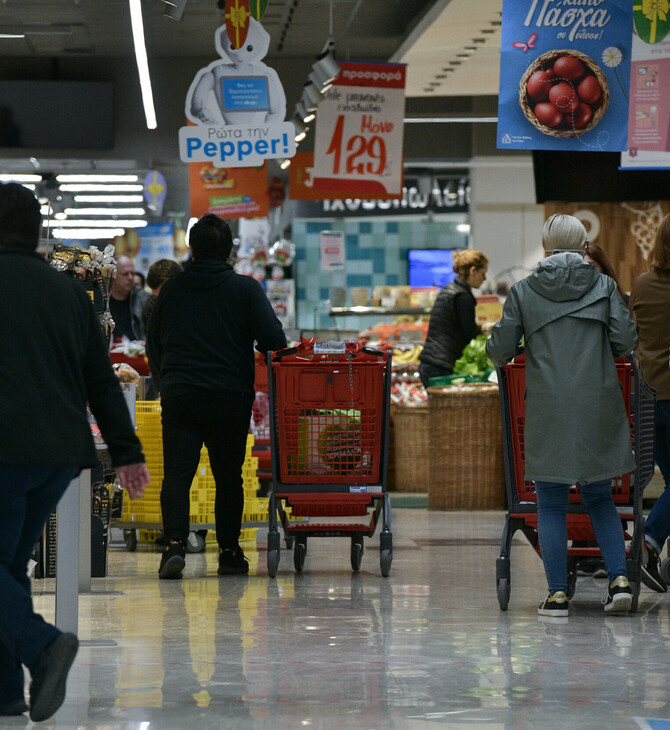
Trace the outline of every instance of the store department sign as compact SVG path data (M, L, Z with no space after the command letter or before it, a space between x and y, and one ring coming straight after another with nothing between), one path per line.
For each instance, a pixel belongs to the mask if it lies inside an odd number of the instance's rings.
M406 65L395 64L338 62L342 70L318 107L315 141L313 184L315 190L329 190L339 193L333 197L358 196L382 199L401 194L403 180L403 135Z
M398 199L374 200L353 198L345 199L330 199L318 201L302 200L296 202L296 216L303 218L344 217L383 217L403 215L421 215L430 211L434 213L468 213L471 197L471 188L467 177L460 178L437 178L431 192L421 192L417 181L409 179L402 189L402 197Z
M633 0L503 0L503 5L497 145L500 149L544 149L594 151L620 151L626 148L628 120L628 99L631 53L631 31L633 24Z
M186 117L193 124L179 129L180 160L188 163L205 162L217 167L254 167L262 165L265 160L292 157L295 153L295 126L290 122L285 122L286 102L284 91L276 71L262 62L269 48L270 36L255 18L245 16L246 41L242 47L236 48L229 42L226 26L219 27L215 34L215 47L221 58L197 73L188 91L185 106Z

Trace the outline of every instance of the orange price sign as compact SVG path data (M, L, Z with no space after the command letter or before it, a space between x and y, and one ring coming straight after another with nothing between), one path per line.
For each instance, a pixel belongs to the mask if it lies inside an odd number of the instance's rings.
M387 198L402 194L402 160L405 66L397 64L374 64L341 62L342 71L320 105L317 120L313 185L315 190L341 190L346 182L346 197Z

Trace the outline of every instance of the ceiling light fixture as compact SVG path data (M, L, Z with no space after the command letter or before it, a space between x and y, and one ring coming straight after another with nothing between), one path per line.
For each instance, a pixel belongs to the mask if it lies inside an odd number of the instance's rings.
M138 182L138 176L133 174L129 175L99 174L64 174L57 175L56 179L60 183L134 183Z
M295 128L295 141L298 143L302 141L306 136L309 128L305 125L302 119L298 113L295 113L292 121Z
M125 232L123 228L118 228L96 229L92 228L80 229L57 228L53 229L49 229L52 238L67 239L79 239L83 240L104 239L111 239L117 236L124 235Z
M157 123L153 99L149 69L145 42L141 0L129 0L129 4L134 45L140 83L147 127L149 129L157 129Z
M0 39L21 39L25 38L25 34L11 33L0 33Z
M286 169L290 166L291 162L290 158L287 158L280 164L280 168L285 170Z
M163 15L172 19L179 21L181 20L186 4L188 0L162 0L166 5Z
M60 185L60 189L64 191L75 192L142 192L144 188L142 184L112 184L108 185L102 184L74 183L76 184L64 184Z
M143 202L143 195L87 195L75 194L74 198L76 203L139 203Z

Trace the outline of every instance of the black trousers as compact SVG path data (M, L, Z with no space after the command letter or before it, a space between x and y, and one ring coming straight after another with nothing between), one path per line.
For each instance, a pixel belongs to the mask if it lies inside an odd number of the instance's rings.
M164 476L161 494L161 505L165 538L186 541L190 532L189 513L189 495L191 484L197 469L203 442L208 450L210 463L216 486L215 516L217 541L221 549L237 548L244 503L243 481L241 472L245 457L247 436L250 422L253 395L238 392L195 390L185 395L162 397L162 421L164 460Z

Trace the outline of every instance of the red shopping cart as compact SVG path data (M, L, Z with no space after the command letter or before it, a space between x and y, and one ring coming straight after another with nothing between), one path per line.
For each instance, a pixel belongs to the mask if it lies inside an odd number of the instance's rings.
M303 569L307 548L307 538L321 536L349 536L351 541L351 566L354 571L360 570L365 538L373 536L381 514L380 561L382 576L389 576L392 559L391 508L387 490L388 446L391 372L391 354L363 347L356 342L319 343L303 339L298 347L267 354L272 456L272 491L269 502L269 525L267 562L270 578L276 575L280 557L279 521L288 542L293 537L294 567L299 573Z
M537 504L534 484L524 480L525 356L521 354L503 368L497 368L499 383L508 510L502 536L500 557L496 560L496 583L498 600L501 610L507 610L511 591L511 550L513 534L519 529L540 555L537 531ZM635 354L628 359L616 359L616 366L629 419L636 466L634 472L613 478L612 492L627 543L627 572L633 593L632 611L636 611L640 587L639 568L642 557L644 519L642 513L642 495L654 472L653 460L655 391L643 378ZM581 503L578 488L574 485L570 490L570 501L567 518L568 541L596 541L590 520ZM568 597L574 596L577 576L577 560L583 556L600 556L598 547L568 547Z
M255 398L252 408L252 418L249 431L254 435L254 444L251 452L258 460L257 476L260 482L260 494L266 495L270 490L272 475L272 465L270 441L270 414L268 388L268 372L264 356L259 353L255 353L255 378L254 382Z

